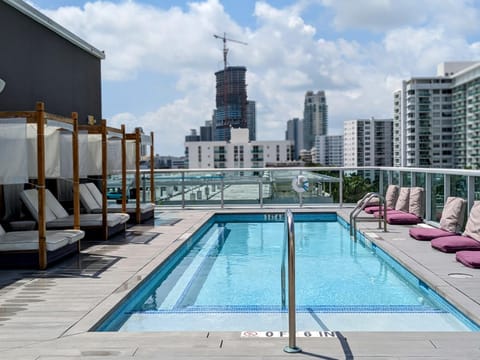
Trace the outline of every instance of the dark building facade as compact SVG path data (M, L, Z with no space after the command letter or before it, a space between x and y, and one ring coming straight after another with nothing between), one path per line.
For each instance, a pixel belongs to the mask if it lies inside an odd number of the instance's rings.
M33 110L37 101L45 102L47 112L68 116L74 111L79 113L79 123L86 123L89 115L93 116L96 120L102 119L101 98L101 61L104 57L103 52L99 51L24 2L0 0L0 45L2 49L0 59L0 77L5 83L5 88L0 94L0 110L9 111Z
M246 68L239 66L229 67L224 70L219 71L215 73L216 79L216 109L214 113L214 140L219 141L226 141L230 140L230 128L247 128L247 103L246 78Z

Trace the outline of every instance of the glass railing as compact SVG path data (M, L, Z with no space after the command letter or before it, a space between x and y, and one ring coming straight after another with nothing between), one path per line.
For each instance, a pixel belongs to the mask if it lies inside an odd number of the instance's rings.
M310 207L333 206L349 206L361 198L366 192L373 191L383 194L390 183L402 186L419 186L425 188L425 220L439 221L443 208L443 204L448 196L458 196L467 199L470 208L475 200L480 200L480 170L439 169L431 168L365 167L360 168L308 167L296 167L294 168L252 168L230 169L164 169L155 171L155 201L158 206L221 208L229 206L268 207L281 206L306 206ZM142 201L150 201L150 172L145 170L141 177L141 191ZM306 192L296 192L293 183L300 174L309 180ZM135 193L130 187L130 195Z

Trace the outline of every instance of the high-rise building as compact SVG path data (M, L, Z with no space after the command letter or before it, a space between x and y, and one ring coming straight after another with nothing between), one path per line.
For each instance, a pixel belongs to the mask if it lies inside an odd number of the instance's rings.
M344 124L344 167L377 166L392 166L393 160L393 146L392 142L393 134L393 119L376 119L372 117L371 119L361 119L345 121Z
M315 93L312 91L308 91L305 96L304 107L303 130L304 149L310 150L315 144L315 136L320 135L327 135L328 131L328 108L324 91L319 91Z
M205 120L205 125L200 127L200 141L212 141L213 139L213 131L212 122L211 120L207 120L206 122Z
M312 149L312 162L326 166L335 166L339 167L343 166L344 140L344 135L320 135L315 137L315 145Z
M214 113L214 141L226 141L230 140L230 128L247 128L247 106L246 75L246 68L241 66L229 66L225 69L215 73L216 79L216 109Z
M480 168L480 89L480 62L470 62L449 62L441 63L437 68L437 75L430 77L416 77L403 82L401 90L394 93L394 113L398 120L398 132L395 131L394 141L395 147L395 165L411 167L472 168Z
M256 140L256 102L248 99L247 104L247 114L246 112L247 120L247 126L249 130L249 140L252 141Z
M297 118L294 118L287 121L287 128L285 138L287 140L294 141L294 156L295 160L300 159L300 151L304 148L303 143L303 121Z

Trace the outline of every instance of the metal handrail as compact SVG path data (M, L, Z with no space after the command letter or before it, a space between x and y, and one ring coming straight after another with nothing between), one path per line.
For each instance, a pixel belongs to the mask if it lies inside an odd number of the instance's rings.
M296 315L295 292L295 243L294 220L293 215L290 209L287 209L285 213L285 225L288 241L288 297L289 303L288 307L289 321L289 345L283 348L286 353L295 353L303 351L298 347L296 345Z
M383 216L378 216L378 228L381 229L383 224L384 232L387 232L387 224L386 219L387 211L384 197L380 193L370 192L365 195L359 202L352 212L350 214L350 236L353 236L356 241L357 229L356 231L358 216L361 211L365 209L370 200L374 198L378 198L379 202L378 206L379 208L379 212L383 210ZM363 218L364 221L368 221L375 220L374 218Z
M287 214L285 214L285 218L284 222L285 226L284 237L282 249L282 253L281 274L281 301L282 309L286 309L286 262L287 248L287 244L289 240L289 234Z

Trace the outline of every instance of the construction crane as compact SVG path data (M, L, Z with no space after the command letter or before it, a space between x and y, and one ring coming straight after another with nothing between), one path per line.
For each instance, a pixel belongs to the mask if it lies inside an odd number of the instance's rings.
M227 40L228 41L238 43L244 45L249 45L245 42L244 42L237 40L231 39L226 37L226 33L224 33L223 36L218 35L214 34L214 38L219 39L223 41L223 53L224 65L224 69L228 68L227 67L227 59L228 49L226 45Z

